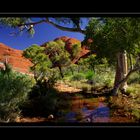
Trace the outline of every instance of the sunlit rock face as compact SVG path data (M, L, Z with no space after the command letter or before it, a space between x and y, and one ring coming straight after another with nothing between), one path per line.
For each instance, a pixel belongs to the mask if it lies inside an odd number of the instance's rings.
M68 52L71 53L73 45L76 44L80 43L80 41L74 38L70 38L65 36L57 38L56 37L55 41L60 39L61 40L64 42L65 42L66 46L65 47Z
M0 67L3 67L3 63L6 61L12 66L13 70L23 73L31 74L30 73L29 67L33 65L32 64L29 60L22 56L23 51L14 49L2 43L0 43Z

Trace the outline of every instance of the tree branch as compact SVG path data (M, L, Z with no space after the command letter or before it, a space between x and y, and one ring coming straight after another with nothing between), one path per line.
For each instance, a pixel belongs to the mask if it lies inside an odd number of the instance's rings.
M41 20L37 22L23 23L25 24L19 24L18 27L23 26L24 26L27 25L25 26L32 25L36 25L47 21L45 20Z
M113 95L117 95L117 92L120 87L123 83L127 81L131 74L139 70L140 70L140 66L136 67L128 72L128 73L125 78L124 78L114 87L113 91Z
M70 28L61 26L51 21L47 18L45 19L43 19L37 22L34 22L17 25L20 27L20 26L24 26L27 25L25 26L32 25L36 25L44 22L50 24L59 29L64 31L77 32L84 34L85 34L85 30L83 30L80 28Z
M84 34L85 34L85 30L83 30L80 28L70 28L61 26L51 21L47 18L46 18L45 22L50 24L61 30L66 31L74 32L78 32Z

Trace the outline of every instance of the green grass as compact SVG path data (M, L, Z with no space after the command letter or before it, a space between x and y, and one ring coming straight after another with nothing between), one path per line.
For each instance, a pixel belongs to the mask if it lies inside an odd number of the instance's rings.
M140 73L138 72L136 72L132 74L128 80L128 84L135 84L133 83L137 84L140 84Z
M66 75L63 80L64 80L65 84L68 84L70 86L81 89L86 88L88 89L86 90L90 90L93 87L104 87L102 86L112 87L114 82L114 79L115 75L114 70L110 69L111 68L106 68L105 70L105 68L101 70L96 70L96 73L92 72L94 71L89 70L85 71L82 73L83 72L77 73L77 72L72 75Z

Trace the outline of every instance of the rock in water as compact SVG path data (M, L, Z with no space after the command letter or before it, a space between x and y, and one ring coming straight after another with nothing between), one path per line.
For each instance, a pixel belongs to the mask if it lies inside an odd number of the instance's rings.
M51 113L48 117L48 119L54 119L54 117Z

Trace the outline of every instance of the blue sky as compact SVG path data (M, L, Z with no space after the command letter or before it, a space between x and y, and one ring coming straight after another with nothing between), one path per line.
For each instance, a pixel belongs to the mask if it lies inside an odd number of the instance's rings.
M25 33L24 33L21 35L16 36L12 36L9 34L15 31L15 30L8 27L1 27L0 25L0 43L3 43L11 47L16 49L23 50L33 44L37 44L40 45L44 43L45 42L53 40L58 37L62 36L66 36L78 39L82 41L84 39L84 35L80 33L76 33L72 32L62 31L54 27L53 26L46 23L42 23L42 24L37 25L34 27L35 31L35 35L33 37L29 37L29 35ZM83 25L82 27L84 28L88 21L87 20L83 18Z

